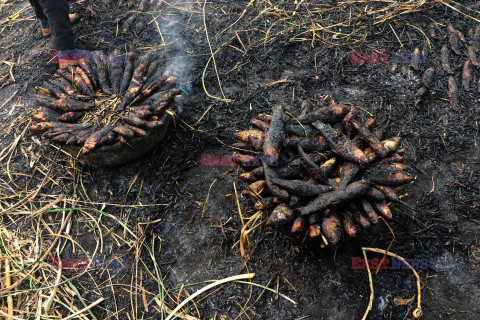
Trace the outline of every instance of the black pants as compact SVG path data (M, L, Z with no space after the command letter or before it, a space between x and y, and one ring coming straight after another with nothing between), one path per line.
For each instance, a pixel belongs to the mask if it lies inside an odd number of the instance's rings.
M74 39L70 21L69 18L69 7L68 0L29 0L35 11L35 14L42 24L42 28L51 28L53 49L58 50L69 50L74 49Z

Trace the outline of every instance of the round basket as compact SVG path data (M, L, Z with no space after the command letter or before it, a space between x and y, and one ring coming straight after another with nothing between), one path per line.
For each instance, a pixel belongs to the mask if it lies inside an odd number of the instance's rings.
M32 132L42 134L44 138L49 139L67 153L88 164L107 167L118 166L131 162L151 151L162 141L173 113L176 108L175 98L183 94L177 82L177 78L158 55L153 58L152 52L138 57L133 50L124 56L116 49L110 56L100 51L91 53L86 59L79 59L79 66L69 66L67 70L58 69L52 77L40 87L35 87L38 92L34 99L35 107L32 118L36 123L29 128Z
M127 143L127 144L119 142L106 146L102 146L87 154L81 154L81 146L62 146L62 150L75 157L82 162L91 165L101 167L112 167L124 165L138 159L151 151L160 144L161 144L167 130L171 116L166 112L160 120L165 124L150 131L146 136L139 138L135 138Z

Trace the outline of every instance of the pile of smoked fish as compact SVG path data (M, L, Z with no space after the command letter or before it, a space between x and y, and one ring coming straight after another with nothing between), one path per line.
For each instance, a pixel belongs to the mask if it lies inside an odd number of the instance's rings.
M380 216L391 220L390 202L399 201L398 191L405 185L413 181L415 177L407 172L408 168L403 162L403 156L399 154L400 137L384 138L386 128L376 128L374 117L362 122L357 107L337 104L333 101L321 101L303 100L296 115L286 111L280 106L274 106L272 115L260 114L250 122L255 129L236 132L235 137L239 142L233 145L243 152L232 156L232 161L247 170L238 177L248 185L241 195L251 198L255 204L253 209L268 212L267 224L300 241L311 241L322 246L339 243L344 233L351 237L355 236L358 228L366 228L378 222Z
M141 139L151 130L164 126L162 118L172 105L175 97L181 94L181 90L176 86L178 78L166 70L162 59L152 59L152 52L139 56L133 51L123 55L117 49L109 56L100 51L89 52L88 56L83 56L78 66L70 66L66 69L58 69L52 78L40 87L36 87L38 93L35 97L35 108L31 119L38 122L30 127L31 131L42 134L53 142L62 145L79 145L83 154L87 154L99 147L113 144L118 142L126 144L135 139Z

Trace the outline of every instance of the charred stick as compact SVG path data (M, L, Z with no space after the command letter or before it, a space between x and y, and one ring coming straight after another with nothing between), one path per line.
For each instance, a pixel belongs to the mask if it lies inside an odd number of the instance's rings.
M35 88L43 94L55 98L66 98L69 96L59 87L51 83L44 83L42 86L44 87L37 87Z
M355 120L350 121L358 132L365 142L367 142L370 146L380 157L384 158L387 156L387 152L384 147L380 140L369 130L364 126L362 126L359 122Z
M385 197L382 192L377 189L372 187L373 188L368 188L368 189L365 195L366 198L373 201L384 201L385 199Z
M382 141L382 143L387 152L387 156L393 153L397 150L399 146L401 141L401 137L396 137L388 139ZM371 149L367 149L363 152L367 158L369 163L373 163L375 161L379 159L379 156Z
M311 159L309 157L304 151L302 147L299 144L297 148L301 161L303 165L307 171L310 177L314 178L316 180L321 182L325 182L327 181L326 176L323 175L323 172L319 166Z
M127 123L136 127L147 128L148 125L146 124L149 123L145 120L141 119L137 117L131 116L121 116L121 119L125 121Z
M322 234L320 225L318 224L311 224L309 227L309 229L308 234L311 239L315 239L320 238Z
M102 138L106 136L107 134L113 130L113 126L109 126L97 131L89 136L85 142L82 151L83 154L87 154L91 152L99 146Z
M276 163L278 163L280 149L282 140L284 133L284 124L281 106L275 106L273 109L273 116L268 131L266 132L263 147L263 153L266 158Z
M66 79L62 78L59 78L55 79L50 79L49 82L53 85L57 87L64 92L67 95L61 94L60 91L58 95L57 93L56 96L61 98L65 98L68 96L74 96L76 92L76 91L73 87Z
M108 68L107 64L105 60L106 59L104 53L101 51L93 51L95 52L91 55L96 65L98 73L98 78L102 89L105 93L112 94L112 90L111 92L110 87L108 76Z
M252 119L250 123L254 126L263 130L263 131L267 131L269 129L270 125L267 123L257 119Z
M50 109L42 107L36 109L32 116L32 119L39 122L57 122L59 117L61 116L60 114Z
M427 69L422 76L422 80L421 78L422 83L426 88L430 88L431 85L433 81L435 73L435 68L433 67L431 67Z
M422 53L421 53L419 48L417 46L412 54L412 56L410 66L411 68L415 70L419 70L419 64L421 61Z
M130 140L134 138L135 137L135 133L124 125L120 125L115 127L111 129L119 135L125 138L126 140Z
M323 210L343 202L347 202L361 197L369 190L368 184L364 181L359 181L351 184L344 190L338 190L326 193L319 196L308 204L308 205L298 208L297 212L302 215L306 215Z
M302 149L308 152L321 152L325 151L329 149L329 145L323 136L317 136L315 137L292 137L284 139L283 145L288 147L295 148L299 145L303 148Z
M470 86L472 79L472 70L470 66L470 60L466 60L464 64L462 74L462 84L465 91L470 91Z
M125 66L121 83L120 85L119 94L123 96L125 92L129 86L132 76L134 65L134 55L135 55L134 51L130 51L127 56L127 60Z
M346 161L343 165L341 169L340 180L339 184L336 189L344 190L353 180L355 176L361 168L356 164L351 162Z
M318 121L313 124L322 134L333 149L340 155L346 159L352 162L359 163L360 165L364 165L368 164L368 159L365 155L362 150L361 150L353 144L351 140L344 135L338 130L333 129L332 127L319 121Z
M61 115L58 119L59 121L64 122L74 122L82 118L85 114L85 112L83 111L69 111L71 112L66 112Z
M167 77L164 79L158 79L160 80L154 82L144 89L141 92L132 102L131 104L135 104L142 101L148 97L150 96L168 80L171 78L176 80L176 77Z
M441 49L440 54L440 59L442 66L442 67L447 74L453 74L453 71L450 65L450 59L449 52L447 46L444 45Z
M65 144L71 139L76 137L71 133L66 132L55 136L51 138L52 141L56 143L63 144Z
M95 95L95 86L88 75L82 68L78 67L77 66L75 70L87 87L88 89L88 93L93 96Z
M321 108L313 112L309 113L304 116L300 116L296 119L302 123L313 123L319 121L326 123L335 123L339 121L349 112L350 108L345 106L339 105L332 106ZM290 122L296 121L294 120Z
M346 233L347 234L351 237L355 237L356 235L357 230L355 224L352 214L348 212L343 212L340 214L343 228Z
M93 90L94 90L99 87L99 82L97 78L96 74L91 65L90 62L85 59L80 59L79 62L79 66L86 74L93 86Z
M389 186L393 187L400 186L407 184L414 180L414 177L408 173L391 168L393 167L382 166L381 169L376 169L375 171L367 172L366 175L370 181L371 181L375 184Z
M94 90L90 88L84 80L78 72L77 74L77 69L82 70L78 67L69 66L68 70L71 75L72 73L72 79L75 86L82 93L88 96L93 96L95 95Z
M311 196L309 197L316 196L329 192L333 190L332 188L328 186L311 183L306 182L301 180L288 180L273 178L272 183L294 194L305 196Z
M278 198L274 197L267 197L260 200L257 200L254 206L254 210L261 211L263 211L271 208L279 204L280 202L280 200Z
M151 54L147 54L141 61L139 65L133 72L132 78L129 86L119 106L119 110L123 110L127 106L130 104L140 91L142 87L143 77L146 72L148 66L150 62L150 58Z
M280 227L292 222L295 218L295 216L292 210L286 205L282 203L277 206L272 212L269 217L266 223L267 226L271 226Z
M247 196L255 199L257 198L261 198L260 196L266 189L267 191L267 182L264 180L259 180L249 185L246 189L242 191L242 196Z
M256 117L260 120L265 122L270 123L273 117L272 115L260 114Z
M319 135L319 131L313 128L309 125L302 126L298 124L286 124L285 127L285 131L293 134L299 137L309 137L313 136L315 137ZM267 124L268 126L268 123L258 119L254 119L254 120L261 121Z
M458 55L462 55L460 50L461 44L460 42L462 38L464 39L463 35L460 31L456 30L453 26L449 25L448 28L448 38L451 49Z
M353 132L353 128L352 121L356 118L358 114L358 109L353 106L352 106L346 116L343 118L342 123L343 128L344 132L347 137L351 137Z
M357 208L361 208L360 209L362 213L370 223L375 224L378 222L378 216L373 207L367 200L362 200L357 204Z
M469 47L468 45L468 57L472 65L476 66L476 67L480 66L480 61L479 61L477 56L476 49L474 46L470 45Z
M124 34L128 33L128 31L130 28L134 23L138 16L137 14L132 14L124 23L122 31L123 35Z
M392 219L392 214L388 206L385 201L382 201L378 202L373 202L373 206L375 207L376 211L380 213L383 216L388 219Z
M375 188L381 191L384 195L387 200L396 202L399 201L400 201L400 197L397 194L392 188L385 186L379 185L375 185Z
M153 120L151 121L147 121L147 129L151 129L152 130L163 126L166 124L163 121L159 120Z
M127 124L124 124L125 127L129 129L133 132L134 132L136 136L141 137L145 137L148 133L144 130L136 126Z
M334 245L338 243L340 241L342 234L340 223L340 220L337 214L333 213L327 215L323 218L322 225L321 229L323 234L329 243Z
M300 238L300 237L304 236L307 231L307 222L304 217L300 216L298 216L293 222L291 230L291 233L295 236Z
M110 82L112 91L116 94L118 94L120 89L120 85L122 80L123 71L123 67L120 50L116 49L115 49L113 53L108 58L108 65Z
M274 179L278 178L278 176L275 171L271 168L267 162L268 161L263 161L263 167L267 184L268 187L273 196L285 201L289 199L289 193L285 190L281 189L278 185L274 184L273 181Z
M112 130L113 131L110 131L105 135L101 138L100 143L100 145L109 145L115 143L117 139L117 133Z
M69 99L58 99L50 98L43 96L35 99L36 103L42 106L47 107L54 110L59 112L80 111L91 109L94 107L94 103L81 102L77 100Z
M320 165L320 169L323 175L323 176L328 177L333 171L335 167L337 160L337 158L335 157L329 159Z

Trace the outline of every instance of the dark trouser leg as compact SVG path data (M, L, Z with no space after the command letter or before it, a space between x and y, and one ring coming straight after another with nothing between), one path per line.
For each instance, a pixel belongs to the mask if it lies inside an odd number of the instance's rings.
M49 27L47 16L45 14L42 8L38 2L38 0L29 0L29 1L33 8L35 12L35 14L37 18L40 22L41 23L41 27L44 28L44 29Z
M48 19L49 25L51 29L52 34L52 38L53 48L57 50L70 50L74 48L73 32L71 28L71 24L69 18L69 7L68 0L38 0L44 12Z

